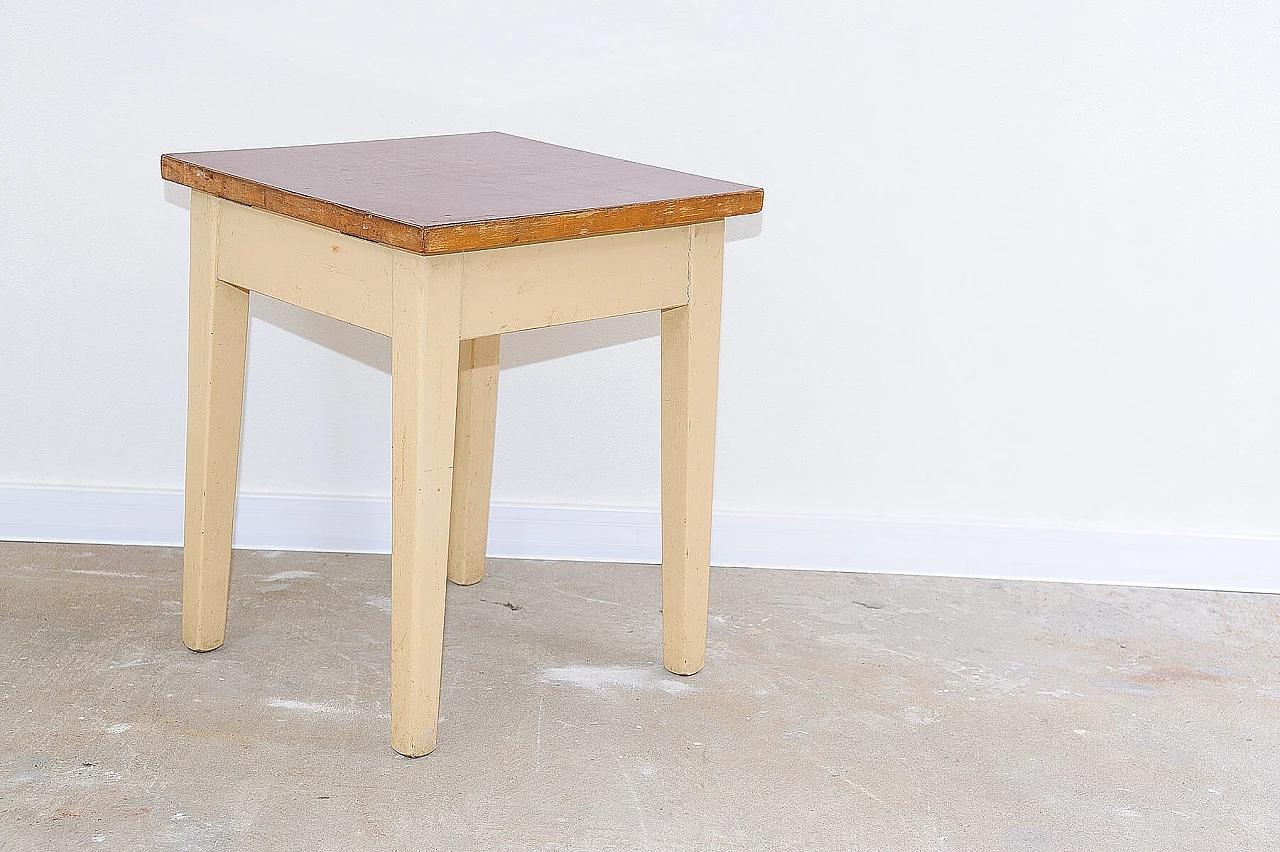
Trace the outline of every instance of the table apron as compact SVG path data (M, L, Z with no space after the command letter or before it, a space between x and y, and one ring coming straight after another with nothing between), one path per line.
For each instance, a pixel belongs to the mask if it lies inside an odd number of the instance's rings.
M439 255L416 255L280 215L215 198L217 209L217 277L224 281L390 337L392 326L393 267L397 258L427 265L428 281L436 265L461 261L461 339L681 306L689 302L690 253L694 232L703 225L690 225Z

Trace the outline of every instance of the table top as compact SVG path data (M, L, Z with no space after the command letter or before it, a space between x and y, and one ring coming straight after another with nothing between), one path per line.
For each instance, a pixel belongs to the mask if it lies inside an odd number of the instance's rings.
M415 253L434 254L688 224L761 211L763 189L612 158L497 132L480 133L286 147L162 155L161 177L207 193Z

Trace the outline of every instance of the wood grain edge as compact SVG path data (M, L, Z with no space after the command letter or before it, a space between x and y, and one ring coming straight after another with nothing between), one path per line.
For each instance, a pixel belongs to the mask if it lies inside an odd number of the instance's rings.
M691 198L641 203L610 208L537 215L510 219L437 226L420 226L389 219L273 187L161 155L161 178L231 201L275 213L416 254L432 255L692 224L759 212L763 206L763 190L758 188Z
M182 161L164 154L161 158L161 175L163 179L235 202L334 230L344 234L418 254L425 254L423 228L273 187Z
M500 247L658 228L682 226L759 212L763 206L763 189L751 190L669 201L649 202L617 207L425 228L424 253L435 254Z

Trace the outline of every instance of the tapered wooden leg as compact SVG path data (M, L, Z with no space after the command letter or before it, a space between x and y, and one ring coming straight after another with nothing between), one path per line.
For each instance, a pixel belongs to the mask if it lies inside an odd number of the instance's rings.
M690 300L687 305L661 311L662 458L662 520L663 654L665 667L675 674L692 675L704 666L706 640L718 365L720 338L720 314L724 225L722 221L695 225L691 237L689 274Z
M392 368L393 482L392 496L391 733L393 748L410 757L425 755L435 747L439 703L458 376L461 262L456 256L396 256L393 273Z
M484 575L488 527L496 414L500 335L462 341L460 345L451 524L448 567L448 580L461 585L477 583Z
M224 642L229 586L233 522L239 452L248 320L248 292L216 279L218 199L195 191L191 198L190 314L188 368L189 372L185 493L182 636L187 648L208 652Z

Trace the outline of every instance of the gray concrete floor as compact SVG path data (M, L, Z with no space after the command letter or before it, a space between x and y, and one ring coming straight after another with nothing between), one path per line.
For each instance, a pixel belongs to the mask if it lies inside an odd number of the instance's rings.
M660 665L659 578L653 567L494 561L481 585L450 588L440 740L436 753L411 762L388 745L388 558L377 556L236 552L227 645L208 655L189 653L179 642L180 551L173 549L0 543L0 849L411 849L1232 850L1280 847L1280 600L1271 596L927 578L749 570L714 570L708 668L691 679L666 674Z

